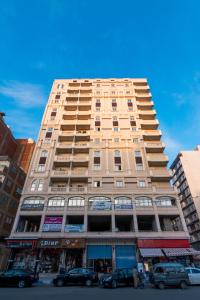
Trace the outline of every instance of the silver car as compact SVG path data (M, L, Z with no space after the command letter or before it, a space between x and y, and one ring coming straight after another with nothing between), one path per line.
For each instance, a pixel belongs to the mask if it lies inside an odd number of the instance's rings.
M198 268L188 267L187 266L186 271L188 274L189 280L191 285L195 285L200 284L200 269Z

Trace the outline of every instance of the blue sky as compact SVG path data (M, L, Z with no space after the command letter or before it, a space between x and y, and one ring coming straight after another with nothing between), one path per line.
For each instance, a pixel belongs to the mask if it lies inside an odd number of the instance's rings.
M160 127L164 135L163 139L166 143L166 152L172 160L178 151L182 149L190 149L200 142L200 20L199 16L200 2L193 0L148 0L144 1L128 0L72 0L36 0L32 1L16 0L1 1L0 16L0 110L6 113L6 121L11 127L16 137L31 137L36 139L46 100L54 78L134 77L144 77L148 78L160 123Z

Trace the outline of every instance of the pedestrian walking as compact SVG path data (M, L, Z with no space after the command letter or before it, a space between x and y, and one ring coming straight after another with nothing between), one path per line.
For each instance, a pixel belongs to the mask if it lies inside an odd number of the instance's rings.
M145 287L145 275L143 271L144 270L140 270L140 272L138 274L138 280L139 282L138 287L143 288Z

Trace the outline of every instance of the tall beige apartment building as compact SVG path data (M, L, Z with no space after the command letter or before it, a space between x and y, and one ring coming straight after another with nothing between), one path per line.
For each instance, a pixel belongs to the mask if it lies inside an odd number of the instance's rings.
M188 151L182 151L178 154L171 167L173 174L173 184L177 187L179 194L180 201L183 212L187 226L191 239L191 243L193 247L200 250L200 144L194 150Z
M45 110L36 147L28 174L14 226L8 244L13 249L12 264L32 268L37 260L41 272L57 272L60 267L67 269L77 266L89 266L99 271L123 267L133 267L139 261L151 264L155 262L175 258L186 259L193 254L189 246L187 229L178 199L176 190L170 186L170 174L167 168L168 158L163 152L165 147L161 139L161 132L158 128L159 124L148 84L146 79L105 79L55 80Z

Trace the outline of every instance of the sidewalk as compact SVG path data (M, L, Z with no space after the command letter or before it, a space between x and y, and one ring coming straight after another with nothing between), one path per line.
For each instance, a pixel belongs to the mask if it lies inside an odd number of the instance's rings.
M57 273L41 273L39 274L39 278L38 282L35 283L34 286L51 286L52 284L53 279L56 277Z

